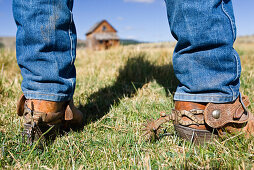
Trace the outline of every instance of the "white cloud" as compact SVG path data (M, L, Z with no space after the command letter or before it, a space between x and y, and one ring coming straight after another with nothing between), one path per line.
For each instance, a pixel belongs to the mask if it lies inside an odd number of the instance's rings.
M117 20L121 21L125 19L124 18L120 16L119 17L118 15Z
M126 26L124 29L127 31L133 30L133 27L131 26Z
M132 2L145 3L152 3L156 0L124 0L124 2Z
M128 39L136 39L138 38L134 35L129 35L125 37Z

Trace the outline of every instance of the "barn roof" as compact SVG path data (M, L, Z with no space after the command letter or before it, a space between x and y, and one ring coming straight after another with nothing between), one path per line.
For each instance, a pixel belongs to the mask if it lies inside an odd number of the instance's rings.
M91 33L97 28L104 22L107 22L117 33L117 30L106 20L102 20L98 22L90 28L86 34L86 35Z
M94 33L93 36L96 40L118 40L119 38L116 33Z

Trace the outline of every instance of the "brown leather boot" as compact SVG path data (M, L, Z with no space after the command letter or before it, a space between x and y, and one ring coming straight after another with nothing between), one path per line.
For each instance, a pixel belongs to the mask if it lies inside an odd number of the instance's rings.
M158 120L148 122L148 123L144 129L149 136L158 136L158 131L161 125L162 124L168 121L173 120L176 131L181 138L186 139L198 144L202 144L210 140L215 137L225 137L227 133L233 134L241 132L245 133L247 138L251 135L254 136L254 116L247 111L246 107L248 107L250 103L247 96L243 96L242 98L238 97L235 101L227 103L220 104L210 103L200 103L181 101L175 101L175 109L172 110L172 114L166 115L165 113L161 114L161 118L157 119Z
M196 143L203 143L205 138L206 139L211 139L213 135L207 126L204 122L204 116L203 114L207 103L198 103L182 101L175 101L175 109L172 110L172 114L166 115L163 111L160 115L160 118L154 121L155 120L148 121L145 128L144 127L145 134L143 135L148 135L150 140L153 139L158 139L159 137L158 133L160 132L161 124L172 120L174 124L175 128L176 131L181 138L186 139L192 141ZM202 140L198 139L202 138Z
M25 104L27 108L33 111L33 121L38 124L57 125L62 124L64 120L65 111L68 104L68 102L57 102L41 100L33 100L28 99L30 100L26 100Z
M204 119L204 114L203 114L206 107L207 103L200 103L181 101L175 101L175 108L173 111L176 116L176 118L174 122L175 129L177 133L181 138L186 139L197 144L202 144L209 141L215 137L217 136L215 131L211 128L206 125Z
M227 103L220 104L208 103L210 104L204 103L198 103L178 101L175 102L175 106L176 114L188 112L191 116L184 114L180 114L181 116L180 120L175 120L175 128L180 137L190 140L194 141L196 143L202 143L210 140L218 135L225 138L227 133L231 134L235 134L240 132L244 132L247 137L254 134L254 122L253 115L249 113L245 107L249 107L249 100L246 96L242 96L242 103L239 96L235 101ZM194 110L200 110L199 114ZM243 102L245 106L242 105Z
M42 135L41 129L45 127L49 127L53 125L58 126L65 127L71 127L69 128L82 126L83 118L83 114L74 106L73 101L57 102L41 100L26 99L24 95L22 95L18 102L17 107L17 112L19 116L23 116L24 118L24 126L25 134L29 136L30 144L33 140L32 138L36 133L38 136Z

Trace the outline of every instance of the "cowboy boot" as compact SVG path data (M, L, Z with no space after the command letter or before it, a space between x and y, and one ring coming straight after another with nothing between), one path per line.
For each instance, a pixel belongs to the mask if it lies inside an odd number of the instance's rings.
M175 109L173 110L173 114L175 114L174 126L177 133L181 138L191 141L195 143L200 143L202 144L206 139L206 141L211 139L216 136L213 130L205 124L204 119L204 114L203 114L206 107L207 103L200 103L181 101L175 101Z
M19 116L23 116L24 118L24 135L28 136L28 140L30 144L31 143L37 138L41 136L43 132L51 127L54 126L58 128L61 127L70 127L70 128L74 127L81 126L83 121L83 114L74 106L73 101L57 102L42 100L26 99L23 94L18 102L17 108L17 112Z
M226 134L234 134L242 132L248 137L250 136L254 136L254 117L246 108L250 105L249 99L245 96L239 96L235 101L227 103L220 104L210 103L199 103L183 101L175 101L175 109L172 110L172 114L166 115L165 113L161 113L161 117L157 120L148 122L143 130L145 131L145 135L148 135L152 137L158 138L160 130L162 124L169 121L173 121L175 129L177 133L181 138L186 139L197 144L202 144L205 142L211 141L214 138L220 137L222 138L226 137Z
M226 137L226 134L235 134L240 132L244 132L247 137L254 136L254 120L253 115L248 112L246 108L250 105L248 97L243 95L243 98L238 97L235 101L227 103L222 104L208 103L199 103L179 101L175 101L175 109L174 111L178 118L174 122L175 129L178 134L181 138L189 140L195 143L202 144L212 140L212 138L220 137L222 138Z

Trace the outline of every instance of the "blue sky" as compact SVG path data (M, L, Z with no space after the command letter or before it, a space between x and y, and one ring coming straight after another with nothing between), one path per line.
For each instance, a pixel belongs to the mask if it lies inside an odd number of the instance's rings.
M144 41L163 41L174 40L170 34L166 16L166 9L163 0L74 0L74 18L76 25L79 39L85 39L85 32L95 23L103 19L107 19L118 31L120 38L129 38ZM233 0L236 18L236 22L238 29L238 35L254 35L254 0ZM11 6L11 0L0 0L0 36L15 36L16 28L12 15Z

